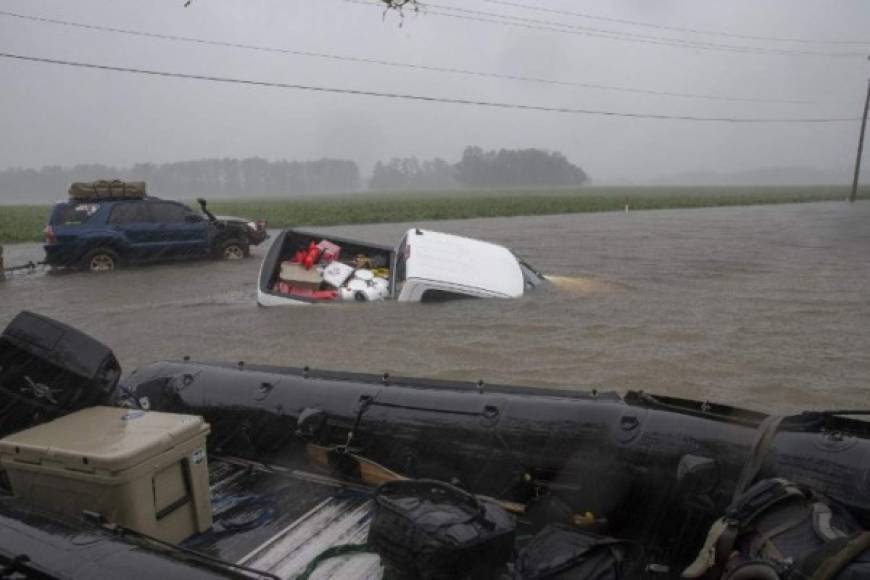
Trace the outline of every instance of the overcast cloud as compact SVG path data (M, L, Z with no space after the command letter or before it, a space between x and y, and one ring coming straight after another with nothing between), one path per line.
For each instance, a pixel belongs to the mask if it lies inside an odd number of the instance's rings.
M427 13L407 13L402 27L396 14L340 0L195 0L185 9L183 0L0 0L0 10L144 31L430 65L658 90L732 96L825 101L808 105L693 100L438 73L134 37L0 17L0 52L179 72L281 82L564 107L667 114L742 117L857 117L861 110L870 64L866 59L729 53L620 41L449 18ZM598 182L644 182L664 175L704 171L727 172L774 166L812 167L838 173L847 183L857 140L858 122L823 125L741 125L587 116L425 103L130 75L0 59L0 168L95 163L124 166L139 162L167 162L213 157L252 157L299 160L333 157L354 159L366 175L375 161L397 156L442 157L455 162L464 146L474 144L487 148L537 147L562 151ZM517 0L529 4L673 26L710 29L743 34L839 40L870 39L870 3L865 0L621 0L607 3L575 0ZM685 34L515 9L482 1L438 0L440 4L586 26L699 41L790 49L870 52L870 43L862 47L788 44Z

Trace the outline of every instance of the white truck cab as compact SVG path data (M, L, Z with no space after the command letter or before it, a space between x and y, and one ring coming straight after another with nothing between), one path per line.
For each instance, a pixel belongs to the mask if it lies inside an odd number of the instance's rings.
M399 301L414 302L425 300L447 299L460 296L486 298L517 298L523 295L525 287L523 273L518 260L511 251L504 247L491 243L449 234L414 228L406 233L396 252L396 266L393 273L394 294Z

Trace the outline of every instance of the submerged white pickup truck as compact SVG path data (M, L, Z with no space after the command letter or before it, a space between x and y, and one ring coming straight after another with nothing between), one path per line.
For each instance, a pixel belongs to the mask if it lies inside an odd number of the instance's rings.
M295 305L328 302L394 300L409 302L438 301L469 297L486 298L517 298L542 283L544 277L503 246L460 236L415 228L407 231L398 245L394 248L296 229L283 230L276 238L263 260L259 275L257 299L261 306Z

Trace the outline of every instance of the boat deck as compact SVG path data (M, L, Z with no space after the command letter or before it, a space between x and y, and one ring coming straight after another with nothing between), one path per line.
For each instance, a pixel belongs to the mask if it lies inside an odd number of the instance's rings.
M298 579L321 553L334 546L365 545L372 513L371 487L336 479L310 470L309 464L298 468L259 463L233 457L213 456L209 458L210 490L215 523L212 530L188 539L182 546L213 557L272 575L283 580ZM310 576L309 580L378 580L384 577L379 555L363 551L345 554L320 561ZM645 580L671 580L679 577L679 571L665 566L652 566L640 575ZM529 534L526 521L519 519L518 533Z
M212 530L189 539L183 546L210 556L272 574L282 579L292 579L303 573L311 561L325 550L333 546L365 543L368 532L371 502L368 488L342 483L312 472L259 464L230 458L211 458L209 467L211 484L210 488L215 524ZM310 579L375 580L383 577L380 559L376 554L362 553L341 556L322 561Z

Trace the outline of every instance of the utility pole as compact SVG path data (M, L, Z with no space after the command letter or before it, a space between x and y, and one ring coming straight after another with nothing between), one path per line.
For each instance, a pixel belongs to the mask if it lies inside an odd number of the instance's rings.
M849 200L851 203L856 201L862 155L866 127L868 115L868 108L870 108L870 81L868 81L868 87L863 114L858 146L852 188Z

